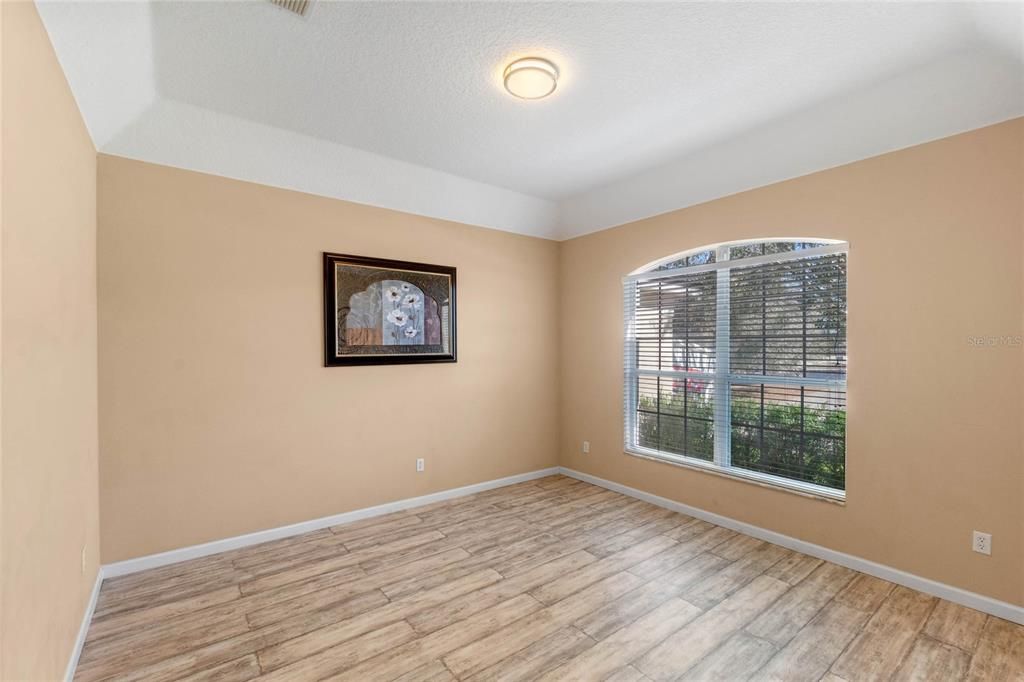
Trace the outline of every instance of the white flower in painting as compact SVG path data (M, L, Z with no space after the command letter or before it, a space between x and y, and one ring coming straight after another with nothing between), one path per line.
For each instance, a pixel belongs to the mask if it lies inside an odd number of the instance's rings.
M415 327L410 326L404 330L404 335L408 338L413 338L417 335L418 331Z
M404 326L408 321L408 314L398 308L389 312L387 318L388 321L398 327Z
M391 286L386 289L384 293L385 298L389 301L393 303L398 302L401 298L401 293L397 287Z
M411 285L407 283L403 282L400 287L402 292L407 293L407 292L411 291Z
M402 303L403 307L414 309L418 309L421 304L421 300L419 296L415 294L407 294L403 299Z

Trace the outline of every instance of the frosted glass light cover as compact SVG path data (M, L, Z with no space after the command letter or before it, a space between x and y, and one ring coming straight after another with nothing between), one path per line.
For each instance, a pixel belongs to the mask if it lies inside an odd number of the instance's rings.
M514 61L506 67L504 74L504 84L510 94L523 99L539 99L550 95L556 88L559 73L557 67L549 61L539 58L531 57Z

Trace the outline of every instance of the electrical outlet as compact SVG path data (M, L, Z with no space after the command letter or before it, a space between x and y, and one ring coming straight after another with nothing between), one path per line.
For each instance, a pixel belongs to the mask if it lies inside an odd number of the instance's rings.
M423 472L425 469L425 462L424 458L418 458L416 461L416 472Z
M992 538L991 534L974 531L973 534L972 547L973 551L987 555L991 555L992 549Z
M585 454L589 454L590 450L590 445L589 441L583 441L582 448L582 452Z

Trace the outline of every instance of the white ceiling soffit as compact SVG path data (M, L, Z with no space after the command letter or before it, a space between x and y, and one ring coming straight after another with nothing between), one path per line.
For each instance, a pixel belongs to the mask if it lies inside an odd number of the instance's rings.
M72 2L44 0L38 6L97 148L106 153L535 236L567 238L1024 115L1024 3L523 3L313 2L303 18L266 2ZM501 68L513 58L531 54L553 59L563 73L555 96L535 103L516 100L501 90Z

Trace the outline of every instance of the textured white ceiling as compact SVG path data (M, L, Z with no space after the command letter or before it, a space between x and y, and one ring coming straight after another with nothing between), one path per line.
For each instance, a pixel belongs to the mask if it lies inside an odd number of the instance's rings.
M487 3L319 2L304 19L263 2L41 3L40 10L100 151L528 234L561 239L1024 114L1024 4L910 3ZM501 68L513 58L533 54L554 60L563 74L555 96L529 103L510 97L500 87Z

